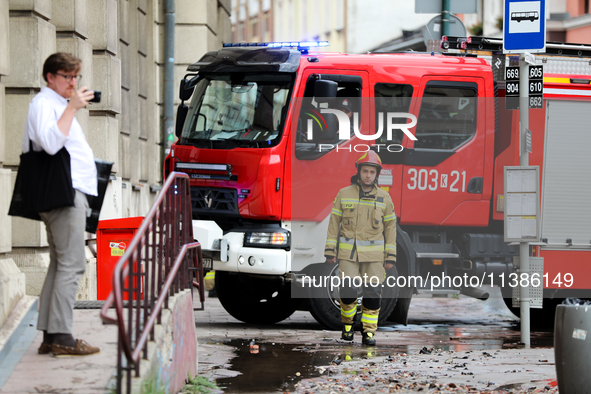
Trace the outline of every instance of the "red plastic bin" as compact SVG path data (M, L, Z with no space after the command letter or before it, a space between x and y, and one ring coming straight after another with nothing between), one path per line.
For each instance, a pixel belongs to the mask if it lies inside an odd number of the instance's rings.
M112 289L112 276L116 263L123 254L141 225L143 221L144 217L132 217L127 218L104 220L99 221L97 229L97 300L106 300Z

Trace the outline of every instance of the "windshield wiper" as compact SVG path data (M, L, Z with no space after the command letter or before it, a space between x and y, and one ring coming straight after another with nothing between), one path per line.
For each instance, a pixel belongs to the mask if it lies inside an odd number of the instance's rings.
M248 140L233 140L242 146L253 146L253 145L258 148L260 148L259 142L258 141Z
M234 139L229 139L211 140L203 138L183 138L181 143L185 143L201 147L205 146L211 149L214 149L214 146L218 148L228 145L234 147L238 146L243 147L252 147L261 148L261 141L248 140Z
M205 138L188 138L184 137L181 142L189 143L193 145L203 145L207 144L210 148L211 149L213 149L213 141L210 140Z

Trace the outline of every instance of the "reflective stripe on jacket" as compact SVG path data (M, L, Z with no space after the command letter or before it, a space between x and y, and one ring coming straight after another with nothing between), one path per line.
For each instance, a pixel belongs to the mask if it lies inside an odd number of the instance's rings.
M325 249L325 256L334 256L341 259L363 262L380 261L396 261L396 219L393 203L389 194L376 186L368 193L360 196L360 187L357 183L340 190L335 199L331 213Z

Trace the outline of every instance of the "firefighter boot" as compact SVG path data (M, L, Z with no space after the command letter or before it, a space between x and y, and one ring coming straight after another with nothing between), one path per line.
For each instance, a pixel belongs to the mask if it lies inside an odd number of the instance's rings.
M345 324L343 327L342 331L342 335L341 338L346 341L353 341L354 338L354 334L353 325L349 325Z
M345 304L344 300L341 299L341 315L343 326L342 334L341 338L346 341L353 341L354 335L354 331L353 327L356 314L357 310L357 302L356 298L351 304Z
M362 344L368 346L374 346L376 345L376 341L374 338L374 333L372 332L364 332L362 338Z
M362 340L362 344L369 346L374 346L376 343L374 337L377 330L379 315L379 309L369 309L363 305L362 308L362 315L361 320L363 328L362 327L363 335Z

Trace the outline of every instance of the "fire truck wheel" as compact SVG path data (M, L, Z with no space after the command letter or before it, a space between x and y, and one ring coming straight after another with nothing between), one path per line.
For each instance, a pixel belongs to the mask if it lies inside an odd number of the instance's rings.
M341 330L342 326L338 288L331 289L330 282L328 278L328 286L316 287L311 285L309 288L308 298L310 311L314 318L321 324L327 328L333 330ZM387 286L385 281L382 291L382 297L378 325L386 324L387 319L395 308L398 296L398 288L394 286ZM323 263L314 265L311 271L310 275L316 278L316 283L329 277L338 275L338 264ZM359 293L358 304L358 312L355 320L356 322L354 329L358 331L361 327L360 319L361 317L361 307L362 297ZM387 275L391 277L397 277L398 273L395 266L387 271Z
M532 327L545 329L554 327L556 307L564 301L562 298L558 299L544 299L542 309L530 309L530 323ZM508 297L503 299L508 308L516 317L520 317L520 307L512 307L512 298Z
M283 320L292 315L301 303L301 299L292 299L290 287L283 284L279 277L260 278L238 273L220 271L216 271L216 287L219 300L222 305L229 314L235 318L246 323L257 324L273 324Z

